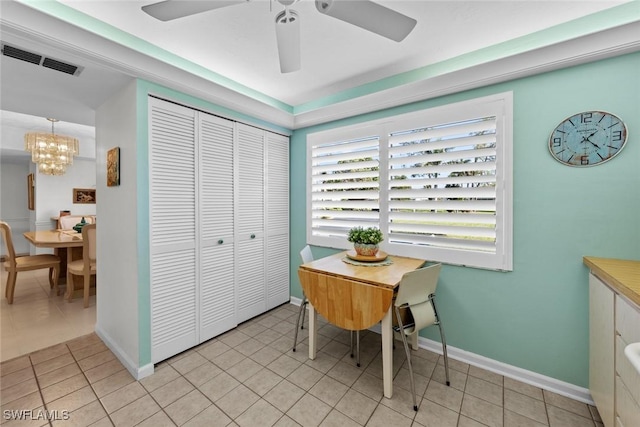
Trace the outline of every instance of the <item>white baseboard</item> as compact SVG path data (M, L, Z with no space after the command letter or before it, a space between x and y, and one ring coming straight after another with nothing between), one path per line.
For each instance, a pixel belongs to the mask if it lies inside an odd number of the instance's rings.
M595 404L588 389L581 387L550 377L531 371L514 366L447 345L447 349L448 357L504 376L587 404L595 406ZM440 342L428 339L423 337L419 337L418 342L419 347L431 351L435 353L442 354L442 346ZM300 298L291 297L291 303L298 306L302 303ZM380 323L369 329L377 333L381 333Z
M152 363L139 367L128 356L114 341L108 334L97 325L96 324L95 332L125 367L137 381L154 373L154 366Z

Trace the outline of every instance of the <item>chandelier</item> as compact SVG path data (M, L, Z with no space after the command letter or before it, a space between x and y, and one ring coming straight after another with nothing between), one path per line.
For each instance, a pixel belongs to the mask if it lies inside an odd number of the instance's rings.
M32 161L37 164L39 172L46 175L64 175L68 166L73 164L73 156L77 155L79 151L79 144L78 139L68 136L56 135L54 131L54 123L59 120L47 118L51 123L51 133L39 132L29 132L24 135L25 145L25 150L32 152Z

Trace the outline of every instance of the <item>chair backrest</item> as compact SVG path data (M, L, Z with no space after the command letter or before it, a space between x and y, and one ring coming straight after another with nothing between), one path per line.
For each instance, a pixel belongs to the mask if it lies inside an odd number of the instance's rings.
M12 240L11 227L5 222L0 220L0 234L2 234L3 240L5 244L7 252L8 259L7 260L12 267L16 266L15 265L15 251Z
M314 261L314 259L313 254L309 245L306 245L301 251L300 253L303 263L306 263Z
M96 260L96 224L89 224L82 227L83 249L83 259L85 264L85 268L91 262Z
M416 331L435 323L435 313L430 300L430 295L435 294L441 268L441 264L435 264L430 266L418 269L404 274L398 287L398 292L394 304L397 308L407 303L415 324Z
M68 230L72 229L76 224L80 223L84 216L86 224L90 224L94 223L92 216L68 215L66 216L59 217L59 225L60 229Z

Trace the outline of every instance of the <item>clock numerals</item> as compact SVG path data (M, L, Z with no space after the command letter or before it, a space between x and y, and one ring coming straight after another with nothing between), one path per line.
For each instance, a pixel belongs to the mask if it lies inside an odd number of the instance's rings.
M562 138L556 137L554 137L553 140L553 147L556 148L561 147L562 145Z
M620 130L616 131L613 131L611 135L612 135L612 141L621 141L622 139L622 131Z
M585 112L580 115L580 123L586 124L587 123L591 123L593 116L593 112Z
M584 166L589 165L589 156L583 155L584 156L580 156L580 164Z

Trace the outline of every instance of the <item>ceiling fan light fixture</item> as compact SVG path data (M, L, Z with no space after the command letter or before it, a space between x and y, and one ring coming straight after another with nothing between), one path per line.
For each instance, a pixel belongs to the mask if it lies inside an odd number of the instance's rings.
M286 9L276 16L276 35L281 73L288 73L300 70L301 66L300 35L300 23L297 11Z
M371 1L367 0L315 0L317 10L321 13L351 24L398 42L403 41L413 29L417 23L416 20L393 10Z

